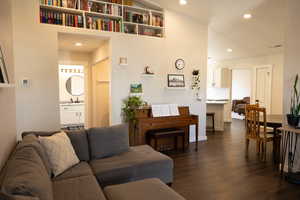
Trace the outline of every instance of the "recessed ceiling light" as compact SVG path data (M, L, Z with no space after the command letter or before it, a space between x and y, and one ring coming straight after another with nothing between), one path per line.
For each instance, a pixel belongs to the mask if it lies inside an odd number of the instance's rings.
M179 4L182 5L186 5L187 4L187 0L179 0Z
M78 42L77 43L76 41L75 46L79 47L83 45L82 43Z
M230 47L229 49L228 47L227 52L233 52L233 51Z
M253 16L249 13L247 13L243 15L243 18L246 19L251 19L252 17Z

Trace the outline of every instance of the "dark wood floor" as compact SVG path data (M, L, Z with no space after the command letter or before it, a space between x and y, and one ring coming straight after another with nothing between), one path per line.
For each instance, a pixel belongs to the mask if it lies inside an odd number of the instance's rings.
M244 126L244 121L235 120L232 124L226 127L226 131L213 134L208 134L208 141L200 144L198 152L191 151L185 153L181 153L171 155L175 163L175 179L173 184L173 188L188 200L270 200L296 200L300 199L300 186L289 184L285 180L281 179L277 168L272 162L272 145L268 146L268 162L264 163L257 158L255 151L255 144L250 144L250 151L247 159L245 155Z

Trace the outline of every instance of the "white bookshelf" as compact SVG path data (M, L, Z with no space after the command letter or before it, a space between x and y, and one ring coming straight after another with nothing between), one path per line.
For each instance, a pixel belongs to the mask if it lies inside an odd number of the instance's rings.
M131 34L147 36L154 37L164 37L165 32L165 28L164 11L156 5L152 4L145 0L133 0L134 4L132 5L124 5L124 1L122 0L122 4L108 2L104 0L88 0L89 3L99 4L103 4L105 9L101 12L81 10L80 0L76 0L78 9L44 4L42 0L40 0L40 11L46 12L51 11L55 13L66 14L72 14L81 16L83 21L83 27L68 26L68 27L80 28L87 29L91 29L91 23L93 24L95 22L88 22L88 19L94 19L113 20L113 25L109 24L110 26L109 30L100 30L96 28L92 28L93 30L102 31L118 32L127 34ZM54 15L54 20L51 18L52 14L50 15L51 20L45 20L41 21L41 23L55 25L63 26L67 26L65 23L56 23L57 18L55 18L57 14ZM137 23L141 20L136 18L137 16L142 16L146 23ZM108 9L112 12L118 12L113 14L108 14ZM39 16L43 19L43 14ZM113 30L111 30L111 26L114 26ZM161 26L156 26L155 24L159 24ZM63 19L58 18L58 21ZM45 16L48 19L49 16ZM130 19L128 22L128 18ZM46 2L48 1L44 0Z

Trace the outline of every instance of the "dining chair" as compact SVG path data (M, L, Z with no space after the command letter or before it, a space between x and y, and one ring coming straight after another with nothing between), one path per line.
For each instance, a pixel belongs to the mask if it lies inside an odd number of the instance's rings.
M256 142L256 148L257 154L263 153L262 154L262 158L265 162L266 158L267 142L273 142L274 144L274 135L268 133L266 117L266 108L261 108L260 109L258 105L250 105L246 106L246 150L248 154L250 140L255 140ZM263 120L259 120L261 115Z

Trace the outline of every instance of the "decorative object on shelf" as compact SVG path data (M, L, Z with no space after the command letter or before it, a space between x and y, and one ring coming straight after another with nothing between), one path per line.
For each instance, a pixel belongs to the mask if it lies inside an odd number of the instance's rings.
M131 0L125 0L123 1L124 5L131 6L133 6L133 1Z
M146 66L144 70L144 74L149 75L154 75L153 71L152 71L150 66Z
M143 93L142 86L142 84L138 83L137 84L135 83L133 84L131 84L130 87L130 93L137 94Z
M119 61L119 65L123 66L127 66L128 65L128 61L127 57L120 57Z
M185 79L183 74L168 74L168 87L180 88L184 88L185 86Z
M7 71L5 63L4 56L0 45L0 83L9 84L8 74Z
M291 98L290 113L291 114L287 114L287 120L289 125L293 127L299 127L300 117L300 100L299 83L299 75L297 74L294 82L292 94Z
M193 70L192 75L193 76L192 79L192 87L191 85L192 90L196 91L196 95L197 97L199 96L200 84L201 83L200 78L200 71L198 70Z
M181 70L183 70L185 67L185 61L182 59L178 59L175 61L175 65L176 69Z

